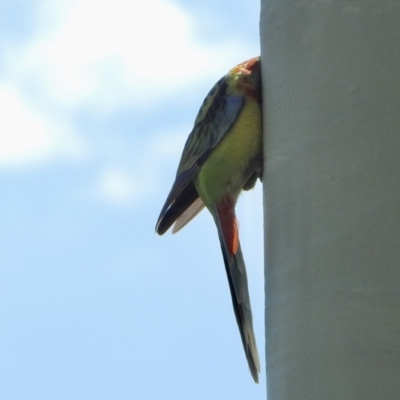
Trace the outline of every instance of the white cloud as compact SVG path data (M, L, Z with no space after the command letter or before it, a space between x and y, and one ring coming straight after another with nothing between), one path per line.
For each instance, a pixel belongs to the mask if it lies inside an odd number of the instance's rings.
M83 146L81 142L76 139L72 132L65 129L60 129L60 125L52 122L50 118L44 116L28 102L14 87L2 84L0 84L0 108L1 112L0 127L0 166L9 166L24 165L28 163L44 161L54 157L76 157L83 153Z
M26 46L13 52L9 66L9 75L19 75L19 79L38 79L48 95L69 106L79 106L83 104L102 110L114 109L126 102L136 106L142 106L165 98L172 92L176 95L177 91L187 89L187 85L210 76L219 77L221 65L233 64L238 61L237 56L247 47L237 36L230 41L216 42L212 45L202 45L195 36L192 27L194 22L188 13L175 3L165 0L148 0L140 2L132 2L124 0L107 1L101 0L81 0L73 1L44 2L37 14L37 33Z
M121 207L134 207L138 204L158 195L160 191L163 196L166 195L165 191L168 187L173 182L174 176L187 135L184 129L177 129L173 131L160 133L154 131L150 136L150 140L139 149L132 149L131 160L129 165L125 162L114 165L110 164L102 170L95 180L93 195L112 206ZM167 182L165 182L165 172L167 168L171 173Z
M134 199L135 191L135 186L132 177L125 171L115 168L107 168L99 176L96 186L96 191L100 198L113 205L122 206L128 205Z
M0 165L25 165L32 162L39 162L62 156L75 157L83 152L83 145L68 125L68 116L77 109L90 109L96 112L114 112L118 107L129 106L134 114L140 112L141 107L155 107L162 101L177 96L203 80L214 82L226 69L226 65L233 65L241 55L252 50L238 37L233 37L228 41L216 41L211 45L204 45L195 36L193 19L179 4L166 0L147 0L142 2L93 0L43 0L37 2L32 34L24 44L5 44L1 57L3 62L2 79L4 83L0 88L0 105L4 116L0 121ZM179 147L174 147L175 137L159 138L159 144L149 139L149 154L156 155L157 161L165 157L179 157L185 140L179 139ZM134 191L121 184L119 189L104 189L104 193L114 193L114 198L129 198ZM152 178L159 175L154 167L145 173Z

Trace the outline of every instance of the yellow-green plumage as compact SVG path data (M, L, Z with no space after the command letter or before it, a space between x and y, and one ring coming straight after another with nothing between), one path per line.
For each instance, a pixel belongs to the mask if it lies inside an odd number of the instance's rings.
M235 204L242 189L247 190L253 187L257 178L262 174L262 138L260 58L256 57L236 66L215 84L201 106L192 131L187 139L178 168L175 181L160 214L156 227L157 233L163 234L175 223L173 233L182 228L206 206L213 217L217 228L236 319L250 370L254 380L258 382L260 367L258 352L253 329L252 315L247 280L246 269L239 240L235 211Z
M205 204L207 205L220 201L227 191L232 193L239 194L247 177L249 163L260 158L262 146L262 135L260 103L252 98L247 98L242 110L234 125L229 131L226 136L210 155L200 170L195 180L195 186Z

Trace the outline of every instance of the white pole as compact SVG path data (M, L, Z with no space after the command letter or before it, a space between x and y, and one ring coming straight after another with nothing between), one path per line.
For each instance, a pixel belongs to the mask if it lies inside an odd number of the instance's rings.
M264 173L266 246L266 345L268 400L348 400L392 400L400 398L400 3L396 0L264 0L262 4L261 25L265 143L265 169Z

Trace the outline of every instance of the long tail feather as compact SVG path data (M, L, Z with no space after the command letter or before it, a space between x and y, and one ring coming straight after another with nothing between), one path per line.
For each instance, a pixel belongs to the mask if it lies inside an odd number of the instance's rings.
M241 249L240 243L238 243L236 254L231 254L225 243L221 223L218 214L217 209L215 209L214 217L217 227L228 280L236 319L239 329L245 353L251 374L255 382L258 383L258 375L260 371L260 365L259 358L253 326L250 300L248 286L246 269Z

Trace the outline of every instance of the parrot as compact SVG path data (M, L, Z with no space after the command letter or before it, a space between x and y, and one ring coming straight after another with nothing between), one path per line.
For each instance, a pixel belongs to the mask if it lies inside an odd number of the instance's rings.
M263 171L261 93L261 74L260 57L254 57L234 67L214 85L202 103L194 124L185 144L174 182L156 223L156 232L161 236L173 225L172 233L176 233L181 229L206 207L213 217L217 229L236 319L249 368L254 380L257 384L260 371L260 362L253 328L252 315L245 264L239 240L238 223L235 213L235 206L241 190L251 190L259 177L261 181Z

